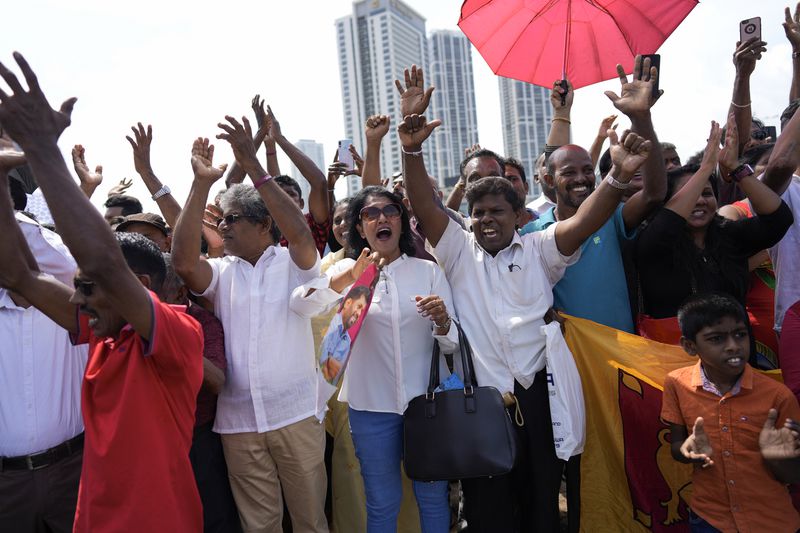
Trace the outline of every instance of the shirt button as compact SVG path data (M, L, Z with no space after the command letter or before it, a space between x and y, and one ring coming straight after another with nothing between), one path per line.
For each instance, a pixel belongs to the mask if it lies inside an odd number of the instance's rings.
M721 399L719 403L722 404L724 404L726 400L724 399L725 398Z
M724 456L727 457L731 456L731 455L730 451L726 450L723 453Z
M722 431L726 432L728 431L728 427L726 426L722 426Z
M738 506L733 506L732 509L733 512L738 512L739 510Z
M730 480L728 481L729 485L733 485L735 484L734 480Z

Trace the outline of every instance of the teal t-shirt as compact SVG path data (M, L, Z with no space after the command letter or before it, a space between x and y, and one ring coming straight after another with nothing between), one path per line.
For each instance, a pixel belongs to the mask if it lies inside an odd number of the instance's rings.
M589 320L630 333L634 330L622 257L621 243L634 237L637 231L627 232L622 214L623 203L620 205L608 221L581 245L582 254L578 262L568 267L563 277L554 287L554 306L568 314ZM555 208L551 208L534 221L527 224L520 231L521 235L537 231L542 231L555 222Z

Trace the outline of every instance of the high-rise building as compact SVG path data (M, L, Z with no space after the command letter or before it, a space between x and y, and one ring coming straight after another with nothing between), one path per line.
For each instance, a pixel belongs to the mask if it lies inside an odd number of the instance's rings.
M514 157L522 162L530 185L530 195L539 195L539 188L532 179L536 159L544 150L553 114L549 100L550 90L539 86L499 76L504 152L505 157Z
M426 50L425 19L400 0L360 0L353 3L353 13L336 21L337 41L344 114L345 132L363 155L365 144L364 125L368 117L374 114L386 114L390 116L394 127L401 121L399 95L394 84L394 79L402 79L403 69L415 64L423 66L427 64ZM397 170L401 170L400 145L396 135L388 134L383 140L381 152L381 174L387 177ZM348 195L354 194L360 187L360 178L351 175L348 179Z
M313 161L318 168L326 173L327 166L325 160L323 148L323 144L317 142L313 140L302 139L295 142L296 147ZM292 178L296 180L299 184L302 192L302 196L305 202L304 212L308 212L308 200L310 192L310 185L293 163L290 172Z
M439 30L432 32L429 37L429 64L426 70L426 84L431 84L435 87L428 117L442 120L444 124L435 130L428 142L431 154L430 163L426 160L429 173L438 179L440 187L453 185L459 176L459 165L464 156L464 150L478 141L475 97L470 42L461 31Z

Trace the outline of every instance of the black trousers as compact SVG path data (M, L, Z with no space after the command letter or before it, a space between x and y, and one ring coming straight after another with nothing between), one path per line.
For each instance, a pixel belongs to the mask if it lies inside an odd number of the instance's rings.
M71 533L77 502L83 450L81 449L71 455L49 466L36 470L7 470L0 473L0 531L5 532L34 533Z
M237 509L231 491L220 436L211 430L213 423L195 428L190 454L190 458L203 508L204 533L233 533L242 532Z
M515 383L515 392L524 420L524 427L516 426L519 447L517 462L513 471L506 475L489 478L462 480L462 487L464 495L464 510L469 533L489 532L494 533L519 533L526 532L547 533L560 531L558 499L562 476L566 467L568 490L568 515L570 532L577 532L579 528L580 496L580 456L573 457L568 461L559 460L555 454L546 377L546 370L538 372L531 387L526 390L519 383Z

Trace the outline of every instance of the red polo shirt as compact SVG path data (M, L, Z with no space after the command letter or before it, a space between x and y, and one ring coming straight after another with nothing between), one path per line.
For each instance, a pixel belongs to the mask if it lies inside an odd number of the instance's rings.
M127 324L116 338L96 338L89 329L85 315L81 315L76 345L89 342L90 348L82 389L82 410L85 427L85 442L82 471L74 527L75 532L100 533L118 531L198 532L202 530L202 508L189 458L193 432L196 397L202 381L203 338L199 323L185 313L185 307L162 304L152 292L153 323L151 343L147 343Z

